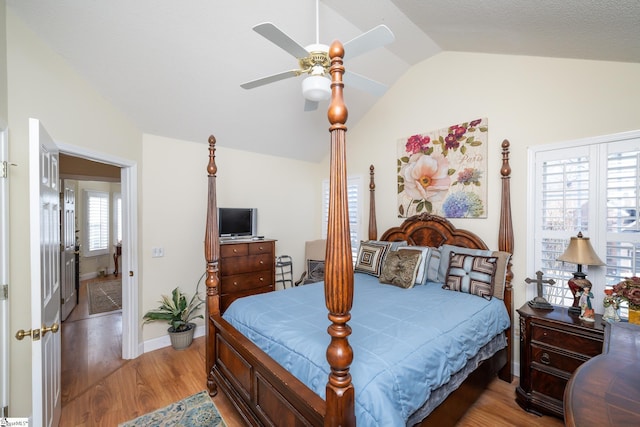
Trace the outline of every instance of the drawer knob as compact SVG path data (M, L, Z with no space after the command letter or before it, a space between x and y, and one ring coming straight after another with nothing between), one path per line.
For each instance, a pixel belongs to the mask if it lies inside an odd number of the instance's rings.
M260 260L260 264L263 265L264 265L264 261Z
M235 282L234 280L233 284L234 286L238 286L238 282Z
M258 279L262 282L265 280L263 279L265 278L261 277Z
M235 253L239 252L237 250L237 249L234 248L233 251Z
M549 365L551 361L550 362L550 357L548 353L544 352L541 357L541 362L546 365Z

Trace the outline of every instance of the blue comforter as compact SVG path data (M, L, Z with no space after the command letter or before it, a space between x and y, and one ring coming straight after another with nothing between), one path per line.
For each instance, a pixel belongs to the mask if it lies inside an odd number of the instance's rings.
M511 324L502 300L493 298L490 302L478 296L441 289L441 285L433 283L406 289L380 284L376 277L355 273L354 300L349 341L354 353L354 358L350 371L356 394L356 418L359 426L404 426L409 416L426 402L433 390L444 384L484 345ZM325 304L323 282L295 288L237 299L223 314L225 319L316 393L324 398L329 369L326 359L326 351L329 341L327 311Z

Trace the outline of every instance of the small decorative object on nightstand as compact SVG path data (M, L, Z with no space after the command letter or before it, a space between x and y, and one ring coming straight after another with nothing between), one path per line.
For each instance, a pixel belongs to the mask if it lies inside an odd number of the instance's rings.
M581 291L576 292L576 296L579 296L579 304L581 311L579 318L583 320L589 322L595 322L595 312L592 306L591 300L594 296L591 290L591 283L584 285Z
M619 300L617 296L614 296L613 287L609 286L605 288L605 296L603 300L604 311L603 316L603 320L609 322L619 322L620 318L618 314L619 304Z
M591 286L590 280L586 279L586 274L582 272L582 265L589 265L600 266L605 265L600 259L593 249L591 245L588 237L584 237L580 231L576 237L571 237L569 245L565 251L557 260L577 264L578 271L574 272L574 277L567 282L574 298L573 306L568 311L573 314L581 314L581 309L579 303L580 296L577 292L581 292L583 287L587 285Z
M537 309L552 310L553 306L549 303L546 300L543 296L543 291L542 284L547 283L554 286L556 280L550 279L542 280L543 273L541 271L537 271L535 281L534 279L526 278L525 281L527 284L532 283L537 283L537 296L532 300L528 302L529 306Z

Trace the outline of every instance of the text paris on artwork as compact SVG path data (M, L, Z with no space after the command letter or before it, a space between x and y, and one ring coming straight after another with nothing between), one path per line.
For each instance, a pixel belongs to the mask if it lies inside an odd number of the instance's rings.
M487 160L488 122L487 117L457 124L438 130L399 139L397 144L398 154L397 166L398 202L398 216L404 218L423 213L429 213L449 218L486 218L487 185L486 180Z

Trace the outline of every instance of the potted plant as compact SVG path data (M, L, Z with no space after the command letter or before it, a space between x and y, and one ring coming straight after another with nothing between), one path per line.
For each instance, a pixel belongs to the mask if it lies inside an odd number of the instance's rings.
M205 302L199 299L197 293L190 298L177 287L172 292L172 296L162 295L161 305L158 308L148 311L143 317L145 324L150 322L162 320L167 321L170 326L168 330L173 348L177 350L181 350L190 346L193 339L196 325L191 321L198 318L204 318L202 314L196 314L197 311Z

